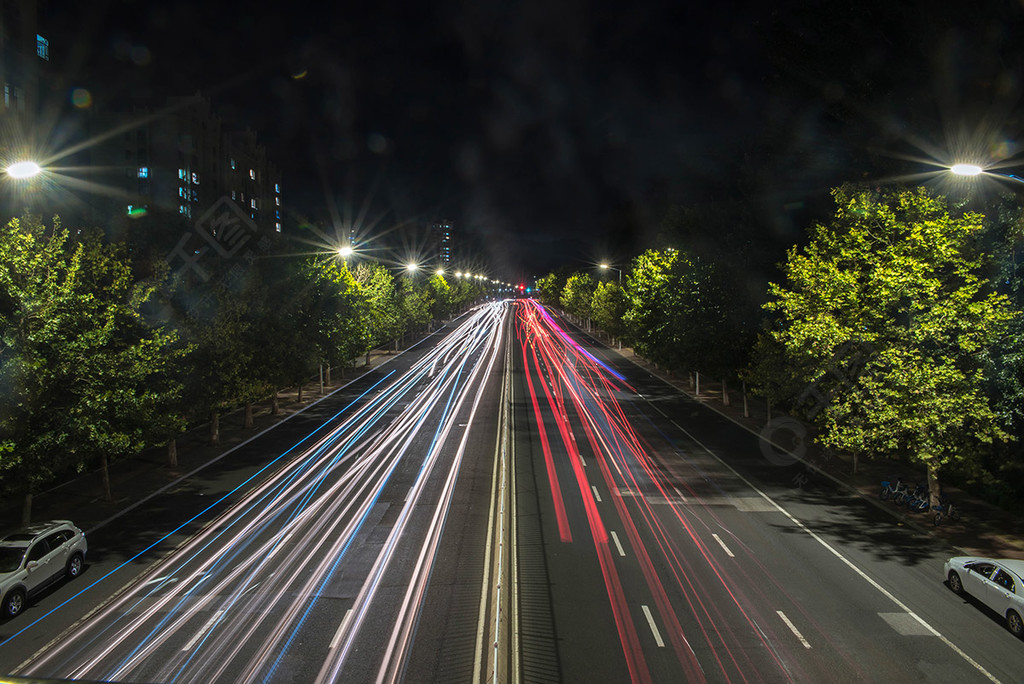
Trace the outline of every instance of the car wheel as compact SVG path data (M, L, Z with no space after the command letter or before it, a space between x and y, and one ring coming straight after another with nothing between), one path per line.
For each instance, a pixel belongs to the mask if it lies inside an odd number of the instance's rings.
M963 594L963 589L962 580L956 571L950 571L948 577L948 583L951 590L957 594Z
M1010 632L1015 636L1019 638L1024 637L1024 622L1019 614L1013 610L1007 612L1007 626Z
M75 553L68 561L66 568L66 575L68 579L73 579L81 573L84 562L81 554Z
M21 613L25 606L26 597L24 592L20 589L15 589L8 593L3 602L3 612L4 616L12 618Z

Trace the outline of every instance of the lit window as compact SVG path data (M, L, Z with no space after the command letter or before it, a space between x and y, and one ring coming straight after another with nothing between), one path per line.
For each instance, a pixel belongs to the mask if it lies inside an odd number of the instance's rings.
M280 199L279 197L275 197L275 204L276 206L280 206Z
M41 59L49 61L49 41L37 33L37 54Z
M236 164L235 159L231 158L229 159L230 167L233 170L237 169L236 168Z
M231 199L233 200L237 200L237 192L234 190L232 190L231 193Z
M138 178L149 178L149 171L148 167L143 166L138 168Z
M280 187L279 183L275 183L274 189L275 187L275 193L280 193Z
M256 173L254 169L250 169L249 172L250 178L253 180L257 179L256 178Z
M178 174L179 180L185 180L187 177L186 170L181 168L178 169Z
M281 223L277 222L279 223L275 223L275 226L276 232L281 232Z
M257 209L257 200L256 198L252 198L250 202L250 205L252 209Z
M185 187L179 187L179 197L184 199L187 198L187 192Z
M199 177L197 173L196 172L192 172L191 176L191 180L192 184L198 185L199 183Z

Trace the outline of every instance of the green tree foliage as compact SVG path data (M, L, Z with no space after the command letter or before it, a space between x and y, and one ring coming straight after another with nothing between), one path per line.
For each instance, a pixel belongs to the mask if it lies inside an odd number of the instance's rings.
M431 303L430 310L430 314L433 320L438 321L443 321L450 317L453 310L453 293L452 289L442 274L434 274L427 280L427 286Z
M158 278L140 280L132 270L124 245L104 245L97 236L84 235L74 242L56 220L49 229L32 217L13 221L0 231L0 479L5 492L20 491L30 496L37 488L70 471L80 471L144 447L153 437L153 425L166 427L165 408L176 400L179 389L167 369L185 353L171 330L148 325L141 312L160 282Z
M396 290L398 294L400 305L401 334L424 327L431 321L431 308L432 304L431 291L423 281L411 276L407 275L398 279Z
M396 286L395 279L385 266L376 262L367 262L358 264L355 270L355 277L369 306L369 331L372 348L383 346L399 338L404 331L401 310L401 304Z
M557 271L548 274L536 281L535 296L543 305L557 307L561 305L561 296L568 278L563 274Z
M628 305L628 301L624 291L616 282L609 281L598 284L594 292L591 306L593 319L596 325L613 337L618 338L622 337L626 330L624 319Z
M587 273L580 272L573 275L568 278L559 298L561 305L567 312L584 319L589 319L592 313L591 308L596 284L593 278Z
M715 374L728 374L739 367L738 357L744 338L737 329L739 323L731 314L734 296L715 267L678 250L647 250L635 259L625 287L629 303L625 318L633 344L640 354L676 370L700 370Z
M774 368L789 375L776 384L781 387L804 386L797 403L820 427L820 441L828 447L869 455L904 458L927 468L932 495L937 496L939 472L952 466L965 470L976 464L979 444L1008 439L1007 432L985 393L987 358L992 349L1010 342L1007 333L1015 313L1006 297L993 291L981 274L985 262L971 243L981 230L982 216L971 213L951 217L944 199L930 196L924 189L877 194L842 188L833 192L837 208L831 224L815 226L808 247L790 250L784 269L786 284L772 284L767 308L779 317L767 333L784 361Z

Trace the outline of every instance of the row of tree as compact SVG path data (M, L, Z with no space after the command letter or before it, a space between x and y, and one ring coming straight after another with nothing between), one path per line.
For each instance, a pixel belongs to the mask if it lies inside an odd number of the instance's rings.
M360 356L462 311L484 295L481 286L464 279L450 285L442 275L395 275L381 263L361 262L352 269L337 259L290 254L282 240L247 258L211 260L202 268L182 268L173 273L163 252L128 242L108 240L101 232L69 231L56 220L50 226L30 216L0 228L0 489L4 496L24 495L23 519L29 518L32 494L70 474L100 467L109 497L108 461L166 442L170 463L176 463L175 434L209 421L211 441L219 441L219 419L222 412L245 406L244 421L251 427L253 403L275 397L283 387L301 387L319 372L348 367Z
M589 273L549 274L536 283L540 299L590 321L635 347L638 353L672 370L745 381L774 405L811 422L822 446L857 456L902 460L924 468L934 501L938 500L941 478L948 475L1012 493L1024 482L1024 463L1010 445L1024 433L1024 335L1024 282L1019 271L1016 247L1024 234L1020 213L999 208L988 218L920 188L883 191L843 188L833 191L836 208L832 221L814 226L805 245L788 249L780 278L769 284L762 296L753 298L736 262L722 257L709 261L686 249L651 249L634 258L621 287L615 282L596 282Z

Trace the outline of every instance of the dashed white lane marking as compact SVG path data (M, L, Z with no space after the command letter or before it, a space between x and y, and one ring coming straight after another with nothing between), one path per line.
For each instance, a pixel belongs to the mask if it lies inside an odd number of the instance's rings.
M712 535L713 537L723 549L729 557L735 557L733 553L724 542L717 534L713 533Z
M776 612L807 650L812 648L810 644L803 636L796 627L783 612L780 610Z
M660 648L664 648L665 644L655 623L651 612L648 606L642 604L642 609L645 615L658 647Z
M596 487L596 485L592 485L592 489L596 500L597 502L601 502L602 500L600 495Z
M214 625L222 614L226 611L219 609L203 626L186 644L181 650L184 652L190 651L206 634Z
M625 557L626 554L615 531L610 531L611 536L613 541L620 556Z

